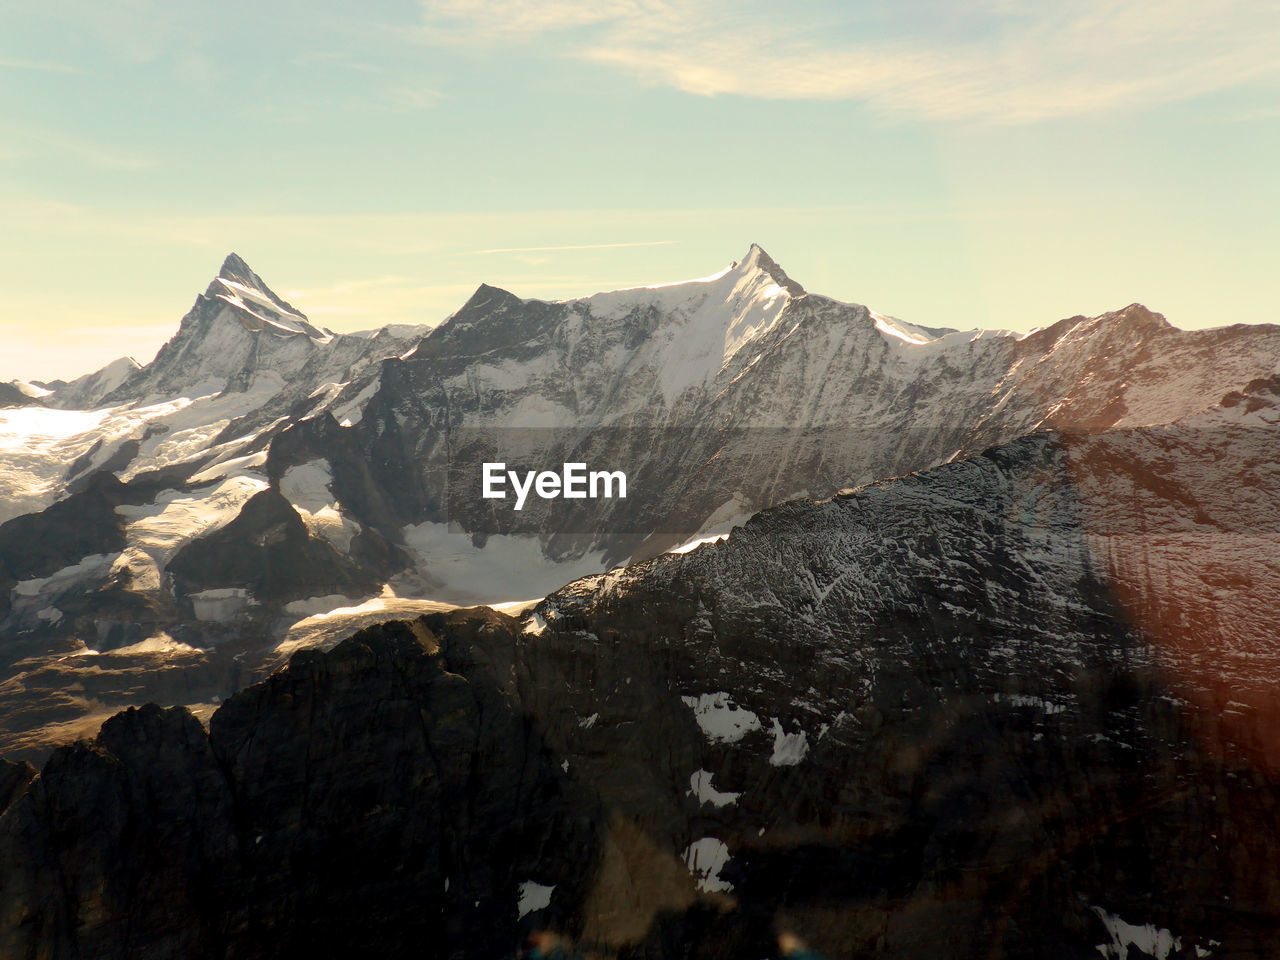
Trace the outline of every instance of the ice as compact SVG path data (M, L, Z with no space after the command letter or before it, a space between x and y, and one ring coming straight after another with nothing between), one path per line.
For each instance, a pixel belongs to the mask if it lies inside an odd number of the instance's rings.
M327 614L345 608L357 609L352 607L351 598L343 595L335 594L319 597L315 597L292 601L286 604L284 609L287 614L303 617L311 617Z
M191 540L212 532L234 519L248 499L267 488L267 481L250 475L230 476L213 487L189 495L178 490L170 490L159 494L154 503L143 505L121 505L115 511L129 522L126 528L127 550L135 550L146 554L162 568L182 546Z
M75 564L67 566L44 578L36 578L19 582L13 588L13 593L20 597L33 597L45 594L53 594L66 589L79 580L101 576L108 571L114 555L95 554L83 558Z
M198 649L174 639L167 633L162 632L132 645L112 649L109 653L113 656L128 656L150 654L199 653Z
M556 562L544 556L539 538L530 536L508 535L491 535L483 548L474 546L470 535L451 528L448 524L429 522L404 528L404 543L418 555L421 568L429 572L429 578L410 583L399 579L393 582L398 592L459 604L491 604L510 601L514 598L545 595L569 582L601 571L604 566L602 550L572 561Z
M101 429L110 412L105 410L78 411L33 407L0 409L0 522L22 514L41 510L55 499L69 464L88 451L102 435Z
M197 620L221 622L232 620L250 604L249 591L241 588L217 588L193 593L189 597L193 605L194 614Z

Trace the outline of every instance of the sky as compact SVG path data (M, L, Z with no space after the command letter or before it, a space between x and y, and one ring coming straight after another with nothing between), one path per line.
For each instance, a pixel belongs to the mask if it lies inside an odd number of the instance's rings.
M1150 0L777 2L692 0L374 0L358 5L333 0L49 1L0 4L0 380L73 378L126 353L148 361L233 250L316 323L338 331L444 320L483 281L543 300L714 274L758 242L805 288L929 326L1027 329L1142 302L1182 328L1280 320L1280 7L1272 0Z

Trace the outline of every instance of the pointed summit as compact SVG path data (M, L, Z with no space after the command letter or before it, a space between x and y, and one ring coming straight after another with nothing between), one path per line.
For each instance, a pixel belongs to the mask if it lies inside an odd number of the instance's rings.
M745 257L732 269L743 274L758 272L768 276L793 297L805 296L806 292L799 283L791 279L777 262L757 243L752 243Z
M231 252L225 257L217 277L251 283L261 283L261 281L244 260L236 252Z
M210 284L205 293L206 298L221 301L231 306L247 330L263 330L278 336L296 334L302 334L326 343L331 338L330 334L313 326L302 312L278 296L248 265L238 254L231 252L224 260L218 274Z

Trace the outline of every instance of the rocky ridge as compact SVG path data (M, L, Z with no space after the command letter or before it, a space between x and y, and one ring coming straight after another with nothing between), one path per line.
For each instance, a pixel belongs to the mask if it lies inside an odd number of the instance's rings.
M297 653L287 670L234 696L212 717L208 736L184 711L134 710L106 724L96 744L61 749L0 816L0 862L30 866L4 871L0 899L10 953L48 942L102 956L300 956L323 947L433 956L509 955L527 929L553 927L585 948L620 957L769 956L778 931L796 933L826 956L1073 958L1132 955L1266 957L1280 949L1280 864L1274 688L1280 669L1268 612L1280 603L1274 382L1250 384L1193 425L1078 434L1042 432L930 470L764 511L719 542L571 583L518 620L480 608L373 628L330 651ZM1223 580L1222 562L1235 556L1235 579Z

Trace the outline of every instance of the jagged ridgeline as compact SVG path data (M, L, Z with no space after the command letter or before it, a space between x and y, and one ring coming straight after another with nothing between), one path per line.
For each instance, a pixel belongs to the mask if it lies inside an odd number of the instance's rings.
M505 956L533 928L553 928L587 949L618 956L767 956L788 929L828 956L1098 956L1270 956L1276 954L1277 668L1280 328L1263 324L1181 332L1142 307L1066 320L1029 335L925 328L807 292L758 248L713 278L549 303L484 286L440 327L340 335L314 326L233 255L151 364L122 361L72 384L10 384L0 452L0 750L14 760L0 774L0 956ZM627 472L628 497L524 506L476 495L479 468L492 457L518 472L576 461ZM453 605L522 600L502 613Z

